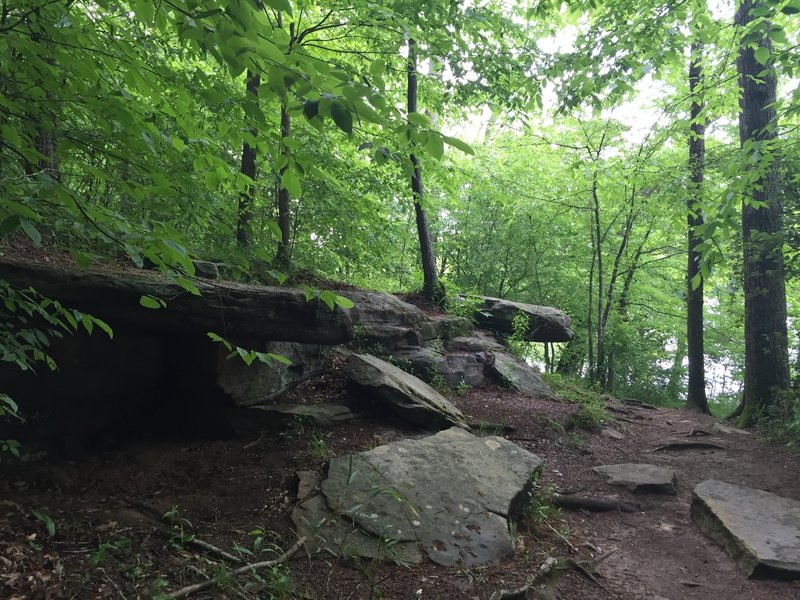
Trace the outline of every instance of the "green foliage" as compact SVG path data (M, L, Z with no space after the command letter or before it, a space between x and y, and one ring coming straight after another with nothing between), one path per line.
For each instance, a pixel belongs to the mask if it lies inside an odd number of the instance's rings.
M800 389L791 389L778 392L772 403L763 415L758 419L758 429L760 434L770 442L782 444L795 449L800 448Z
M512 333L508 339L509 347L515 355L524 360L529 357L530 349L530 344L525 340L530 324L530 319L528 315L521 310L512 318Z
M40 511L33 510L32 513L36 518L38 520L44 525L46 530L49 537L54 537L56 533L56 528L55 524L53 520L47 513Z
M537 471L532 478L531 485L530 498L526 504L521 508L521 518L523 523L529 527L532 531L537 532L547 525L558 520L560 516L560 508L554 505L553 498L557 491L556 487L553 485L540 485L541 471Z
M129 548L132 541L128 538L121 537L113 541L101 543L96 551L91 554L89 558L90 563L95 566L99 566L106 560L107 554L113 551L120 551Z
M581 407L575 418L575 426L579 428L593 428L609 420L605 402L601 394L593 390L586 388L580 383L558 374L552 373L542 375L544 380L554 391L557 395Z
M483 302L476 294L471 293L461 294L456 291L451 291L453 286L448 286L449 288L445 303L445 308L448 314L455 316L466 318L474 325Z
M325 439L314 434L309 442L309 452L316 458L320 460L327 460L331 457L331 452Z

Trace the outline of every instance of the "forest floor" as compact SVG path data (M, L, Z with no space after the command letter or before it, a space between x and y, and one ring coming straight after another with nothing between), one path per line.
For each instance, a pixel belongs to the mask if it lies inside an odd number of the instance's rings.
M197 539L234 554L235 559L252 562L274 559L296 542L289 516L296 502L297 470L322 469L330 457L360 451L419 431L400 426L387 415L376 415L328 430L302 425L256 437L232 440L120 439L95 452L67 460L36 454L23 463L0 462L0 599L157 598L208 577L216 577L220 585L190 598L422 599L489 599L497 590L518 588L551 555L569 568L559 569L528 597L601 600L606 598L779 600L800 597L799 583L746 579L721 549L704 537L690 519L691 488L705 479L718 479L800 499L799 457L783 448L766 446L752 433L717 433L702 438L725 447L653 453L654 448L673 440L692 440L693 430L712 431L713 418L686 411L616 403L611 426L623 436L617 440L599 431L565 430L562 426L576 406L565 401L532 399L489 386L450 396L472 423L499 423L514 427L507 437L545 460L540 486L586 496L612 498L639 506L636 513L560 512L541 506L540 516L551 516L547 521L517 523L515 557L497 566L450 568L429 564L414 567L322 557L310 559L300 549L289 563L239 577L230 573L238 566L196 546ZM677 469L677 496L637 495L610 486L590 469L596 465L643 461ZM324 377L304 383L286 401L317 403L348 400L343 377L335 363ZM591 566L599 556L594 581L573 563Z

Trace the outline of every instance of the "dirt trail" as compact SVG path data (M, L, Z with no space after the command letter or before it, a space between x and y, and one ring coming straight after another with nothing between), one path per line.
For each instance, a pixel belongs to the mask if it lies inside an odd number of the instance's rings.
M542 482L586 496L611 497L641 505L643 511L630 514L561 512L563 523L550 521L554 529L562 529L574 551L548 526L532 531L520 525L515 558L493 567L450 569L429 565L412 568L339 559L309 560L301 555L283 570L193 598L469 599L488 600L495 590L518 587L547 557L580 560L613 551L597 568L597 584L573 568L566 570L533 597L575 599L787 599L800 597L798 583L747 580L723 551L702 536L688 515L693 485L713 477L799 499L798 456L780 448L764 447L754 435L717 433L701 439L725 446L724 450L685 450L677 452L649 452L666 441L699 439L685 436L694 429L712 430L713 419L685 411L619 405L614 428L624 436L618 440L598 432L566 432L554 424L564 422L575 406L568 403L531 399L498 389L479 389L451 398L473 422L504 423L515 428L505 436L545 459ZM377 417L327 430L305 426L252 439L220 441L148 441L122 442L97 454L70 461L37 461L22 465L0 464L0 598L152 598L157 587L171 591L220 571L220 562L160 531L153 520L125 500L132 497L165 512L177 507L176 527L229 551L237 545L255 552L257 561L276 555L263 550L274 543L276 554L296 541L288 517L295 499L297 470L323 468L326 452L340 456L417 432L397 426L385 417ZM591 467L622 462L647 462L677 469L677 496L635 495L608 485ZM327 402L342 389L324 381L309 383L292 398L310 402ZM53 537L33 511L52 518L55 529ZM266 532L259 545L257 529ZM255 559L241 550L244 560Z

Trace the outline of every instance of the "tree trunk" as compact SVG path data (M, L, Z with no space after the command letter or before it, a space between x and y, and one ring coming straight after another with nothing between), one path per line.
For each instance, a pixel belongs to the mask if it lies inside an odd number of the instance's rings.
M703 279L699 276L701 254L696 250L702 239L696 235L697 228L703 226L702 199L705 159L705 119L702 115L704 104L702 98L703 73L702 68L702 60L703 46L701 42L692 43L689 71L689 84L691 100L689 146L689 167L691 175L691 184L690 195L687 200L688 248L687 283L687 338L688 374L687 407L709 414L705 385L704 356L703 306L704 284Z
M759 63L749 40L741 40L737 64L741 90L739 124L741 145L748 152L758 151L762 158L754 168L762 170L748 189L742 212L742 221L744 256L745 340L744 406L739 422L741 426L750 426L763 416L765 410L773 403L776 391L786 389L789 383L787 319L781 221L782 205L778 192L777 172L774 155L777 132L777 117L775 107L777 81L773 68ZM761 1L743 0L736 13L737 26L745 30L753 18L750 12L764 6ZM769 37L763 36L758 41L758 47L767 48L772 55Z
M249 247L252 243L252 221L256 190L255 186L256 172L256 149L245 142L242 149L241 166L240 172L252 180L246 191L241 192L239 199L236 236L237 242L241 247ZM247 92L257 98L261 79L259 74L247 71ZM249 132L255 136L258 132L252 127Z
M423 275L423 294L429 301L436 301L440 299L441 293L436 266L435 252L426 214L422 205L423 197L423 190L420 165L416 156L412 153L410 158L413 169L411 185L421 256ZM409 113L417 112L417 69L416 41L409 37L408 44L407 87L407 109Z
M282 178L288 167L288 162L279 171L279 183L277 196L278 212L278 225L281 235L281 239L278 246L276 257L276 263L279 268L288 269L291 261L290 254L291 221L290 206L290 195L288 191L282 183ZM286 103L281 103L281 116L280 133L282 141L291 135L291 118L287 110ZM288 152L284 146L283 153Z

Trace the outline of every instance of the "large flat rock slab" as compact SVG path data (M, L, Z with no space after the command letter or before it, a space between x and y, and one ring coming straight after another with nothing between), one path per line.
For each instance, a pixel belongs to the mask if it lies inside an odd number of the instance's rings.
M476 316L479 325L493 331L510 335L515 332L512 325L514 317L521 312L528 317L528 327L524 336L527 341L540 342L566 342L573 338L574 334L571 329L571 320L566 314L556 308L526 304L492 297L480 296L482 303Z
M338 306L332 310L319 300L308 301L303 290L217 281L194 281L201 295L193 295L177 284L152 271L117 273L56 268L48 265L14 262L4 259L0 263L0 278L20 288L34 287L42 295L105 320L113 328L125 324L162 333L195 333L205 336L207 332L215 332L231 339L251 341L290 341L319 344L345 343L353 338L353 325L349 314ZM167 304L159 310L146 309L139 304L142 295L163 299Z
M676 472L672 469L649 464L637 463L625 463L620 464L598 466L593 468L593 472L607 477L609 485L622 487L634 493L645 493L676 494L675 486Z
M691 509L692 517L703 532L728 552L748 577L763 577L796 578L800 575L800 501L779 496L766 492L715 480L706 480L694 488Z
M469 428L461 411L433 388L418 378L381 359L365 354L348 353L346 370L355 386L361 390L364 396L385 406L402 418L423 428L432 430L443 429L453 426Z
M401 547L404 557L413 555L408 545L418 548L432 561L442 565L469 565L494 564L503 561L513 553L513 544L508 531L508 518L529 500L532 489L532 477L542 466L541 459L502 437L478 437L458 428L452 428L424 438L404 440L381 446L360 454L334 458L320 487L335 521L353 523L358 534L348 537L351 554L363 533L370 539L390 540L392 545ZM374 554L374 546L367 546L366 552Z

